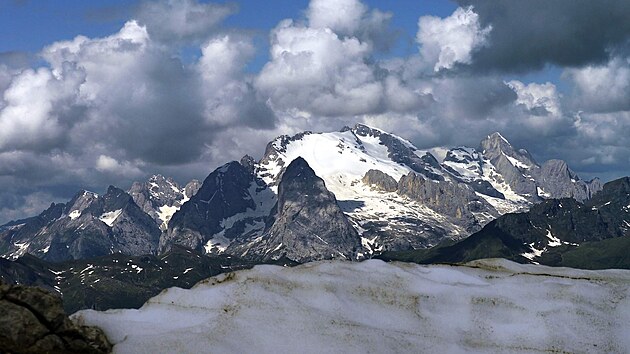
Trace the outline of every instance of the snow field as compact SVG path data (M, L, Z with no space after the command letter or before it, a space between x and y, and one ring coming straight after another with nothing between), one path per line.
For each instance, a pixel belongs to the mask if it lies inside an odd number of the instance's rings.
M115 346L115 353L251 353L410 353L541 353L558 351L588 353L610 352L619 353L630 352L630 297L630 270L586 271L530 265L521 265L503 260L488 260L473 262L469 266L419 265L372 260L363 262L322 261L291 268L272 266L257 266L253 269L226 274L204 280L189 290L172 288L151 299L139 310L82 311L72 316L79 322L102 327Z

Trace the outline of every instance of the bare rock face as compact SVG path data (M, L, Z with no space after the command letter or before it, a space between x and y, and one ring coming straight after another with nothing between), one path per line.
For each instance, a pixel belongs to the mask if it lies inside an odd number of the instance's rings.
M540 168L530 154L525 150L516 150L500 133L493 133L481 141L480 145L480 149L485 157L492 163L508 185L518 194L526 196L528 200L535 202L541 200L538 198L536 182L531 171Z
M443 181L439 182L425 179L421 176L414 173L410 173L402 177L398 183L397 193L428 206L432 209L457 220L468 230L481 229L473 214L475 212L496 213L492 207L482 198L477 195L473 189L464 183L450 182Z
M373 186L381 190L388 192L392 192L396 191L398 187L398 183L394 178L383 172L379 170L371 169L364 175L362 181L363 183L370 186Z
M48 261L61 261L101 256L119 252L125 254L154 254L157 250L161 231L148 214L144 213L126 192L111 185L103 196L87 191L81 191L66 204L55 204L38 216L30 219L21 227L10 231L0 239L0 250L7 249L2 255L6 258L14 259L29 253Z
M23 286L11 286L0 283L0 348L2 352L17 353L106 353L112 352L112 347L102 331L97 328L78 325L69 320L63 309L61 299L40 288Z
M253 177L245 167L238 162L234 161L221 166L211 173L204 181L198 192L175 213L169 223L168 231L163 234L160 240L160 248L162 252L167 251L171 245L176 244L200 251L204 251L204 246L208 240L223 230L222 222L229 217L245 212L249 209L255 210L256 206L249 192L249 188L253 181Z
M597 179L586 181L580 180L576 173L572 171L563 160L551 160L539 165L527 151L522 149L517 150L502 136L498 133L494 133L483 139L480 145L484 156L488 158L502 176L504 181L516 192L532 202L538 202L543 199L554 198L573 198L581 202L588 200L596 193L602 189L602 183Z
M165 231L172 216L177 210L197 192L200 187L200 182L197 180L192 180L183 188L171 178L166 178L161 175L153 175L146 183L134 182L128 192L133 197L134 201L142 210L153 218L162 231Z
M565 161L559 160L549 160L542 165L540 170L539 179L544 191L556 198L573 198L581 202L590 199L594 194L602 189L602 185L598 178L591 181L581 181L575 172L569 168Z
M275 221L264 238L264 242L249 251L254 254L261 254L266 260L277 259L284 257L299 262L323 259L343 259L356 260L361 248L361 242L358 234L351 225L338 204L334 194L327 190L323 180L318 177L303 158L299 157L288 165L282 177L278 187L278 195L277 212Z

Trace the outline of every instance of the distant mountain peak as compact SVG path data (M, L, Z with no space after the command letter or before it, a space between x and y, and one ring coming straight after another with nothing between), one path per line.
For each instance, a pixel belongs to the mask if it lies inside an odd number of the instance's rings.
M492 140L500 140L509 145L511 145L510 142L499 132L497 131L492 133L487 136L487 139Z
M128 192L143 211L152 217L162 230L166 229L173 214L187 201L196 193L199 188L200 183L196 180L191 181L183 188L170 177L165 177L160 174L155 174L148 179L147 182L134 182Z

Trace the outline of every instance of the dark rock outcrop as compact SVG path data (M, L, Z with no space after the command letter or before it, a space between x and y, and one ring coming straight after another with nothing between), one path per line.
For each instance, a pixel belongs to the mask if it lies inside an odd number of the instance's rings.
M14 261L0 259L0 280L7 284L19 284L40 287L62 296L65 311L70 314L83 309L93 309L101 311L113 308L139 308L150 298L156 295L164 289L172 287L189 288L201 280L219 274L252 267L259 262L226 255L209 256L174 244L169 252L158 256L151 255L133 256L118 254L83 260L76 260L59 263L48 262L29 255L24 256ZM296 263L278 259L274 264L283 265L295 265Z
M111 353L112 347L101 330L97 328L78 325L72 322L64 312L60 298L40 288L24 286L13 286L0 283L0 350L7 353Z
M201 252L206 242L223 230L221 223L224 219L257 207L249 191L250 186L254 182L254 178L244 166L234 161L220 167L211 173L204 181L198 192L173 215L167 232L163 234L160 240L160 250L163 252L169 249L171 245L178 244Z

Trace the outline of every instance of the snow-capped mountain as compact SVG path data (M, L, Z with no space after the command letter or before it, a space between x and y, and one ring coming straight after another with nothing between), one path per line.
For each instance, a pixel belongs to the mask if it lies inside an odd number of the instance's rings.
M47 260L56 261L94 257L120 252L126 254L151 254L156 252L161 231L150 216L143 212L133 200L130 195L111 185L103 196L87 191L81 191L66 204L53 204L39 216L28 219L22 224L16 225L0 233L0 249L3 257L13 259L28 253Z
M161 175L153 175L146 183L134 182L128 192L133 198L135 202L142 210L153 218L163 231L167 229L168 223L175 212L199 190L201 183L197 180L192 180L184 187L179 186L172 178L166 178Z
M28 252L47 259L63 259L101 255L119 251L131 255L160 253L177 244L210 254L229 254L261 260L291 256L296 261L338 257L360 259L389 250L407 250L427 248L438 244L445 239L462 239L479 230L490 221L505 213L528 209L531 205L547 198L572 197L579 201L587 200L602 187L599 180L584 182L561 160L552 160L539 165L527 151L515 149L499 132L487 136L477 148L462 147L421 150L406 140L378 129L360 124L337 132L321 133L304 132L291 137L282 135L269 143L260 162L246 155L240 162L230 162L212 172L203 182L193 181L182 187L171 179L156 174L144 183L134 183L128 194L113 187L102 197L83 191L68 204L53 205L39 216L4 225L0 233L0 252L3 257L16 258ZM280 193L282 184L297 190L289 194L301 195L297 210L283 209L286 204ZM284 175L288 166L300 157L300 173ZM337 225L337 239L320 236L331 225ZM102 200L123 200L112 204ZM318 242L326 247L314 247ZM312 186L319 186L315 193Z
M516 150L498 133L491 134L482 141L479 149L464 147L420 150L404 139L377 129L359 124L352 128L345 128L338 132L322 133L304 132L291 137L281 136L268 144L263 158L257 163L250 156L225 165L213 172L204 182L198 198L194 198L178 212L161 240L161 249L167 249L169 244L175 243L210 253L230 252L239 256L249 256L248 248L267 241L271 236L270 230L278 216L278 187L285 171L292 161L301 157L334 195L338 204L360 237L362 247L359 258L388 250L427 248L447 238L461 240L502 214L526 209L545 198L570 196L582 200L590 198L601 186L598 180L587 182L581 180L561 161L551 161L539 166L526 150ZM278 250L266 249L267 255Z

